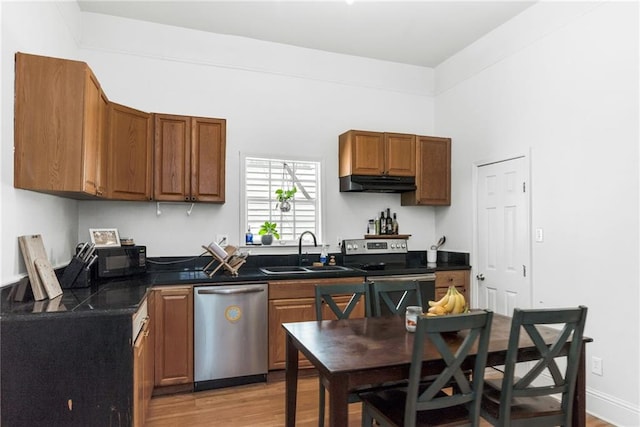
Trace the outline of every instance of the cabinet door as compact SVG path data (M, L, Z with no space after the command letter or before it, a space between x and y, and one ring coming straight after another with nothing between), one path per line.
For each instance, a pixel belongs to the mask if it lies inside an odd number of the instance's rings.
M154 114L154 199L160 201L189 201L190 197L191 117L160 114Z
M80 198L84 198L95 195L96 177L96 161L98 113L100 86L86 64L82 62L18 53L16 57L14 141L14 187Z
M378 176L385 173L385 154L384 133L374 132L351 130L339 136L339 176L356 175L369 175Z
M417 136L417 158L416 181L417 191L402 193L401 198L401 205L450 205L451 201L451 139L425 136Z
M98 101L99 115L97 157L96 186L96 195L100 197L106 197L108 193L108 163L109 159L108 155L109 145L109 102L105 93L101 91L99 100Z
M454 270L450 271L436 271L435 292L435 299L438 300L444 296L451 285L455 286L457 290L465 296L465 300L469 303L470 294L469 291L469 276L470 272L467 270Z
M384 133L385 149L385 174L393 176L416 176L416 135L388 133Z
M145 419L153 392L154 386L155 351L155 328L153 320L155 313L155 299L152 297L148 297L148 313L149 319L146 325L145 336L146 341L145 344L144 356L145 364L144 362L143 394Z
M287 299L269 300L269 369L285 369L286 356L286 345L285 334L281 324L285 323L315 320L315 298L293 298ZM300 367L311 367L311 364L304 356L300 355Z
M193 387L193 301L192 287L169 287L155 290L155 314L152 320L155 331L155 387L186 385L188 389Z
M140 332L135 342L133 350L133 427L144 427L145 417L144 386L145 360L146 348L146 338L144 332Z
M102 146L100 139L104 134L101 128L103 125L101 117L101 110L102 96L100 86L96 78L90 70L86 68L85 73L85 88L84 93L85 113L83 123L84 146L83 179L83 189L88 193L93 194L97 194L98 182L99 151Z
M115 103L110 103L110 139L109 153L108 188L109 198L124 200L151 200L152 164L152 150L151 119L150 114Z
M226 120L222 119L202 118L192 118L191 127L191 185L190 192L192 201L224 203L225 199L226 129Z

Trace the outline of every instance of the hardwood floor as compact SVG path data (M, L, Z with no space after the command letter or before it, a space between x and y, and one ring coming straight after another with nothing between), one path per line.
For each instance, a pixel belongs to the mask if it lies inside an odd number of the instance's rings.
M146 427L198 427L221 426L250 427L276 427L284 425L284 404L285 382L281 380L269 381L271 382L193 393L155 397L151 400ZM297 427L306 427L317 426L318 382L316 376L299 379L298 390ZM360 427L361 403L349 404L349 427ZM594 417L588 416L587 427L614 427ZM483 421L481 427L490 425Z

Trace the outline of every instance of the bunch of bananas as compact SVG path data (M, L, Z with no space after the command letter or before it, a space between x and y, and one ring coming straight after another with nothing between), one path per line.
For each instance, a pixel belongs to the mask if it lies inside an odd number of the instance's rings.
M436 316L450 314L459 314L468 311L468 308L464 297L453 285L448 288L447 294L438 301L429 301L428 303L430 307L427 312L427 316Z

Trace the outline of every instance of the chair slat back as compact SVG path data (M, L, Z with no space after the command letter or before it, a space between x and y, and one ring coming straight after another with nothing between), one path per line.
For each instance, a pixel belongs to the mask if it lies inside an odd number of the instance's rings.
M378 282L372 281L373 304L373 316L381 316L383 313L383 306L387 308L393 315L404 315L407 306L414 304L412 301L417 301L417 305L421 305L422 297L418 281L406 281ZM393 301L392 294L403 293L397 303Z
M581 306L576 308L514 310L500 398L500 420L510 420L511 400L517 397L535 397L561 394L561 405L563 413L562 425L571 425L572 405L582 345L583 333L586 320L587 307ZM516 377L517 354L521 335L529 338L535 345L541 357L523 374L519 371L520 378ZM543 337L536 325L560 325L558 336L551 345L545 344ZM553 385L545 385L549 382L540 377L547 372L553 381ZM557 363L558 359L566 357L564 372Z
M467 405L470 425L479 425L480 407L489 340L493 314L491 311L484 310L465 314L434 317L419 317L416 328L406 403L404 425L415 425L417 411L444 408L463 404ZM442 357L446 367L429 383L426 389L420 390L422 365L425 345L433 345ZM477 349L471 382L465 374L462 364L473 349ZM459 331L466 331L457 335L459 345L453 352L450 346L451 337L446 334ZM451 395L443 394L441 390L452 383L456 385L451 388Z
M360 300L363 300L365 311L365 317L370 315L369 303L370 304L369 288L365 282L356 284L316 285L315 292L316 320L323 320L323 300L338 319L346 319L350 317ZM351 294L351 298L343 310L336 302L334 297L347 295Z

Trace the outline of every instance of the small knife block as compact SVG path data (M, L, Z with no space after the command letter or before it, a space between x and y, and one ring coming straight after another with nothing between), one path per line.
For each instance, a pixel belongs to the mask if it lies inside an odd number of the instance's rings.
M67 265L60 281L61 288L66 289L90 287L91 283L91 270L87 270L85 263L75 256L74 256L69 264Z

